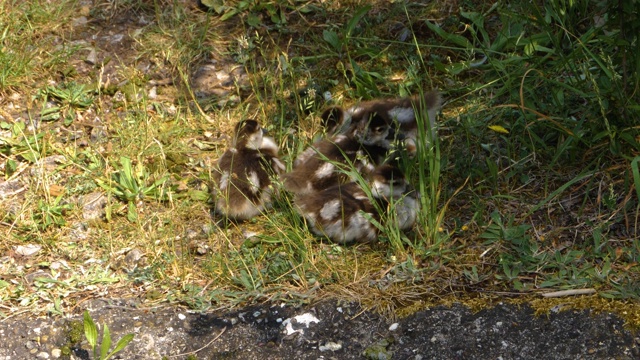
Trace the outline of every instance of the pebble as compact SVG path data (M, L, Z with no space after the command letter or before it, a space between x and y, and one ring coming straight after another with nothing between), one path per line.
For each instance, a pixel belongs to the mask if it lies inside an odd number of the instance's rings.
M51 350L51 354L52 358L57 359L58 357L59 359L62 354L62 353L61 349L55 348Z
M93 65L97 64L98 60L97 59L97 54L96 50L92 48L91 50L85 59L85 62L91 65Z
M42 247L40 245L34 244L26 244L28 245L23 245L15 246L14 249L15 253L21 256L26 257L32 256L36 254L40 251Z
M41 352L36 355L36 357L39 359L49 359L50 355L46 352Z
M99 192L92 192L94 193L87 194L81 197L78 202L82 207L82 215L83 219L88 220L94 220L102 218L106 214L104 209L107 203L107 198L103 193Z
M390 325L389 330L390 331L394 331L398 329L399 325L399 323L394 323Z
M342 344L330 341L321 346L320 345L318 349L322 352L327 351L337 351L341 349L342 349Z

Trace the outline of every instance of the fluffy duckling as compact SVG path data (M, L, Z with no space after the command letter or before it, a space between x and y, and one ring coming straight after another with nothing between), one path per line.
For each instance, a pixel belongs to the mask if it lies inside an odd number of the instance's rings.
M410 229L415 223L419 206L416 194L410 187L401 171L397 167L387 164L383 164L375 169L370 175L369 187L375 205L358 183L339 184L313 194L296 197L295 202L297 210L308 222L313 233L321 236L325 236L337 243L362 242L368 242L377 240L379 229L368 220L368 216L379 222L381 218L378 209L387 210L390 201L394 201L395 217L389 217L395 220L401 230Z
M425 142L436 137L437 133L437 129L435 121L436 116L442 105L442 99L440 94L436 91L431 91L424 94L423 98L417 96L393 99L388 99L374 100L361 103L348 111L353 114L366 113L373 113L383 118L395 128L400 136L404 139L404 145L409 154L413 155L417 150L416 144L418 137L419 125L417 121L421 118L415 114L427 114L429 121L429 126L424 123L424 130L431 129L431 137L427 137L429 134L423 134Z
M360 114L363 115L350 121L356 121L350 125L346 131L316 142L297 157L294 163L294 169L282 177L286 189L295 194L309 194L339 184L354 180L346 174L352 169L360 173L370 173L375 166L383 161L390 146L388 139L390 127L385 119L374 114ZM341 108L333 108L326 111L322 117L324 123L330 123L333 131L342 127L346 119L347 114Z
M214 196L216 212L230 218L237 220L247 220L259 214L270 205L273 193L271 176L283 173L285 169L284 165L278 158L278 148L273 139L264 135L264 130L257 121L250 119L240 121L235 125L233 142L218 161L216 170L212 176L215 183Z

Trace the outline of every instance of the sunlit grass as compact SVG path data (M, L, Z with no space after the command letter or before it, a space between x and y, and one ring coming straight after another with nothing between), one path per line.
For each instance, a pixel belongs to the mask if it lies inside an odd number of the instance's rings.
M178 2L115 1L84 10L78 2L0 3L0 167L10 196L0 206L0 252L11 253L22 244L42 244L41 253L25 261L53 275L63 272L80 273L71 288L0 281L0 298L13 306L28 306L35 311L41 302L62 312L73 307L83 290L98 295L107 288L124 297L131 288L150 303L170 301L202 310L265 300L308 302L327 296L361 300L366 306L386 312L452 298L467 299L466 292L480 291L487 296L527 296L551 289L594 287L604 298L637 298L638 248L638 176L637 80L613 49L622 31L614 20L586 28L582 25L612 11L580 0L567 10L563 1L542 8L530 3L514 9L498 4L448 11L448 6L408 4L309 3L301 7L278 1L278 7L233 5L206 13ZM290 196L283 190L270 211L245 223L217 221L207 200L212 166L225 149L234 123L241 118L257 118L277 141L288 169L296 155L321 134L318 115L328 105L349 106L370 98L414 95L436 87L442 92L446 102L438 124L439 138L421 142L414 159L401 154L401 165L422 197L419 224L404 234L385 221L380 243L363 245L337 245L312 234L294 209ZM85 62L72 22L81 15L97 21L91 26L105 26L118 17L147 21L126 29L133 40L130 50L111 59L120 83L113 85L98 63L81 76L68 69ZM198 98L191 86L192 73L204 64L216 66L223 60L244 68L248 81L230 86L237 102L220 103L218 98ZM78 198L98 191L106 195L106 218L86 220ZM159 70L151 75L140 69L146 60ZM63 160L46 166L40 160L59 154ZM56 291L68 295L62 303L55 303ZM157 97L150 96L151 80L156 84ZM631 60L639 55L622 44ZM133 249L144 255L132 260ZM63 258L67 265L51 265Z

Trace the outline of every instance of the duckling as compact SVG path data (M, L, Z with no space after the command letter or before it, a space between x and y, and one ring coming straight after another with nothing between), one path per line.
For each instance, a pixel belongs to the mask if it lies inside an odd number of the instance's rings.
M215 186L214 192L215 210L220 214L236 220L247 220L257 215L270 206L273 193L271 175L281 175L285 169L284 164L278 159L278 148L273 139L264 135L264 131L258 122L252 119L239 121L235 126L232 145L222 156L218 161L216 170L213 175Z
M382 162L390 145L388 138L390 127L384 119L374 114L363 114L352 120L357 121L350 125L346 131L316 142L302 153L298 157L294 162L294 169L283 176L285 188L295 194L306 194L325 189L331 186L354 180L345 173L354 170L362 174L372 171L374 167ZM338 107L326 110L322 117L324 123L331 123L334 130L340 128L346 120L347 113Z
M337 243L364 242L370 242L377 239L379 230L369 219L369 217L379 222L381 218L379 211L388 209L389 202L393 200L396 213L394 218L400 230L406 230L412 227L416 220L418 209L418 203L415 191L409 191L409 186L402 172L396 167L389 164L384 164L377 167L370 175L369 188L375 204L357 182L335 185L324 190L306 196L296 196L295 200L296 208L300 215L307 220L313 233L326 237Z
M340 132L341 127L344 125L346 118L344 110L339 107L331 107L324 111L321 116L321 124L323 129L325 129L324 133L330 137L337 136ZM303 163L317 153L316 149L323 141L319 139L314 141L312 146L307 147L304 151L297 156L293 163L294 168Z
M429 127L424 123L424 130L430 129L431 137L427 137L427 134L423 134L424 141L429 141L429 139L434 139L437 134L437 127L435 121L437 113L440 109L442 104L442 96L436 91L431 91L424 94L423 98L417 96L393 99L382 99L363 102L349 111L354 114L361 113L374 113L385 119L389 123L396 129L398 134L404 142L404 147L410 155L414 155L417 150L417 144L419 125L417 121L420 117L415 114L427 114L429 121ZM392 131L390 135L395 135Z

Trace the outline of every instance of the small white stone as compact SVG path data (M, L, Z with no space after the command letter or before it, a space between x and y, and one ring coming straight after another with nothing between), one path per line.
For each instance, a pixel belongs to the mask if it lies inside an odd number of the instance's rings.
M399 323L394 323L390 325L389 330L390 331L394 331L398 329L399 325Z
M149 99L153 99L152 100L157 98L157 87L155 86L153 86L149 91L148 95Z
M60 357L62 352L61 349L56 348L51 350L51 354L52 358L56 359Z
M41 352L36 355L36 357L39 359L47 359L51 356L46 352Z
M186 318L186 316L182 314L178 314L178 318L181 320L185 320Z
M319 346L319 348L318 348L321 352L326 351L336 351L341 349L342 348L342 344L329 341L323 345Z
M14 247L16 254L20 255L21 256L26 257L34 255L40 251L42 247L39 245L33 244L30 244L26 245L21 245Z

